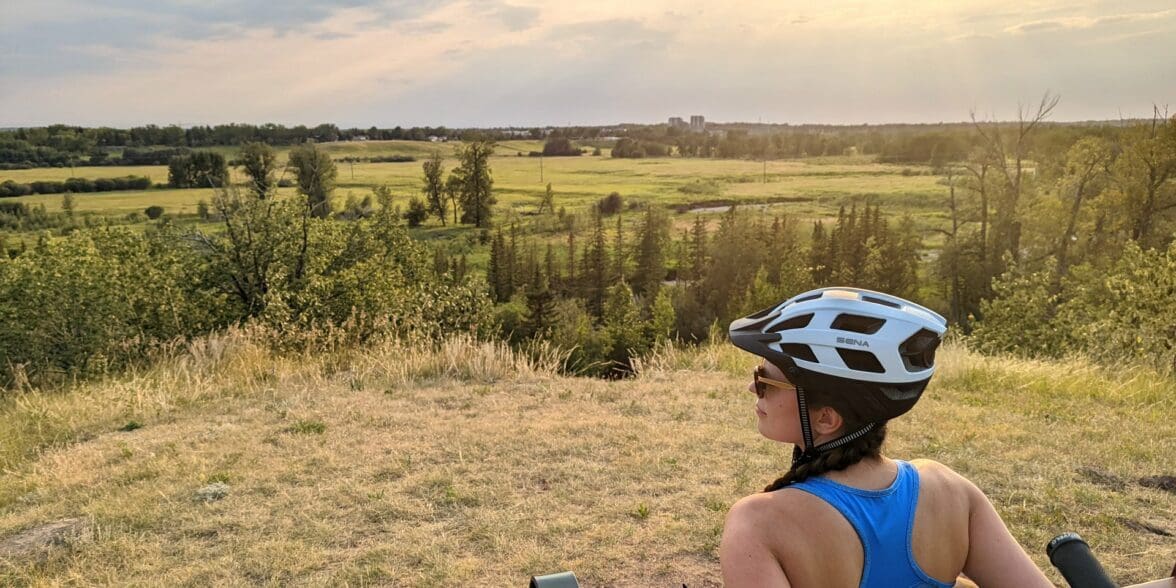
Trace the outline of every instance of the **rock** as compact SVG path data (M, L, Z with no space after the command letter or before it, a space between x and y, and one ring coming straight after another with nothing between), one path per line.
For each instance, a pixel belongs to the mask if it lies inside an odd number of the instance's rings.
M89 520L81 518L70 518L56 521L26 530L0 540L0 560L44 559L54 547L74 547L93 540L93 530Z
M222 482L217 482L198 489L195 495L196 500L206 502L213 502L221 500L229 495L230 487L226 484Z

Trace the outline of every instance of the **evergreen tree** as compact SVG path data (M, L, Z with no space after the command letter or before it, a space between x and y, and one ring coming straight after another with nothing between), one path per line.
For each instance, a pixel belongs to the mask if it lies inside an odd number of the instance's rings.
M612 279L616 281L623 281L625 278L624 266L626 257L624 249L622 214L618 214L617 219L615 237L613 251L613 258Z
M512 223L510 228L509 243L507 249L505 269L506 281L506 290L505 295L506 299L510 299L514 294L517 288L523 281L522 277L524 276L517 253L517 247L518 237L517 225Z
M816 221L813 225L813 229L811 237L809 261L809 267L814 285L819 286L829 285L832 272L831 263L829 259L829 240L822 222Z
M677 319L669 288L659 288L651 306L650 314L649 329L647 340L657 343L661 343L672 338L674 327Z
M599 210L594 210L593 215L593 231L591 242L587 244L584 259L584 269L582 273L583 287L589 312L598 319L603 316L605 294L609 278L607 254L606 250L602 216Z
M603 316L604 329L608 336L609 348L608 358L612 363L612 370L614 375L624 375L632 373L632 358L647 351L643 334L643 326L630 289L627 284L622 281L609 288Z
M544 262L546 278L546 285L549 289L554 290L559 281L559 277L558 270L555 266L554 254L552 245L549 242L546 247L546 253Z
M500 229L491 243L490 253L487 270L487 280L492 300L497 303L503 301L502 274L503 253L502 248L502 235Z
M489 164L489 158L493 152L493 142L472 142L458 149L459 165L452 173L450 177L457 177L456 184L459 189L459 197L463 212L462 221L480 228L488 224L492 214L492 206L497 202L493 194L493 181Z
M668 220L661 209L648 206L638 235L637 256L637 267L633 282L635 291L644 296L651 297L655 295L666 274L666 262L664 248L669 238L669 227Z
M542 338L546 337L550 328L555 297L548 286L548 276L544 276L540 270L538 264L535 264L529 286L527 290L527 317L524 324L526 335L531 337Z
M568 273L565 284L565 291L568 297L577 297L579 291L575 269L575 254L576 250L575 241L575 235L574 231L569 231L568 236L568 250L567 271Z
M690 255L688 280L697 283L703 279L708 262L707 239L707 230L706 225L701 215L696 215L691 232L691 241L689 255Z

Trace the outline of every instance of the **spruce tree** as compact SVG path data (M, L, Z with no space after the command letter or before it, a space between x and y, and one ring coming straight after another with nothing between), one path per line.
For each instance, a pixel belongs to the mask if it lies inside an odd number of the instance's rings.
M809 253L809 267L814 285L819 286L829 285L829 281L832 270L829 254L828 238L822 221L814 221Z
M600 211L596 210L593 214L593 231L591 243L586 245L583 276L585 296L587 300L587 307L591 314L599 319L603 315L605 295L609 278L608 263L602 217Z
M670 288L659 288L650 309L650 317L647 340L657 343L663 342L672 338L674 327L676 323L676 313L672 301Z
M649 206L647 210L639 231L637 250L637 267L633 282L635 291L640 295L651 297L655 295L666 274L666 262L664 250L665 245L668 240L668 223L663 212L659 209Z
M609 346L608 359L612 362L614 375L624 375L632 373L632 358L647 351L643 334L643 326L630 289L622 280L608 289L603 319L604 329L607 334Z
M625 279L624 267L625 258L623 232L623 223L622 225L623 214L618 214L617 219L615 237L613 251L613 259L612 280L619 282Z

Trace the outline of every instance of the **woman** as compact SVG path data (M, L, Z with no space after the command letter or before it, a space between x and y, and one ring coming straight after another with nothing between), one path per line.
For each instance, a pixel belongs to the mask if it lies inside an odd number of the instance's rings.
M962 573L981 586L1052 586L1013 538L985 495L973 484L944 465L929 460L899 461L881 455L887 421L908 411L916 403L934 371L934 354L947 327L942 316L900 298L859 289L827 288L808 292L732 323L728 334L735 345L766 360L756 369L749 389L755 393L759 432L771 440L795 444L791 469L762 492L742 499L732 507L725 524L720 554L724 583L730 587L879 587L952 586Z

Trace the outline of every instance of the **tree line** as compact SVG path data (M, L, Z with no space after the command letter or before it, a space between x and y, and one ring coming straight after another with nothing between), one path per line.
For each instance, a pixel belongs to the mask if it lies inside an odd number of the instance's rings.
M7 180L0 184L0 198L23 196L34 194L77 193L140 190L145 190L151 188L153 184L150 179L144 176L138 176L129 175L123 177L90 179L86 178L69 178L63 181L48 180L25 183L19 183L12 180Z

